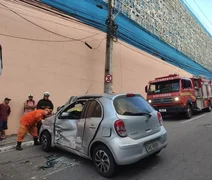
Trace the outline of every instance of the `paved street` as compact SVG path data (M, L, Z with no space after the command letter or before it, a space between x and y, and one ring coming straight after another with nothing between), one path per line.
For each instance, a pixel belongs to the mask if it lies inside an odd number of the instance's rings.
M149 158L132 165L121 167L117 176L112 179L122 180L126 179L139 180L211 180L212 176L212 128L212 113L203 113L197 115L191 120L174 119L170 120L169 118L165 120L164 124L168 132L169 144L167 148L154 158ZM12 179L17 180L39 179L54 180L66 180L74 179L99 180L104 179L96 173L91 161L79 157L60 150L55 150L54 152L48 153L43 152L40 147L29 147L20 152L12 151L0 154L0 179L4 180L8 180Z

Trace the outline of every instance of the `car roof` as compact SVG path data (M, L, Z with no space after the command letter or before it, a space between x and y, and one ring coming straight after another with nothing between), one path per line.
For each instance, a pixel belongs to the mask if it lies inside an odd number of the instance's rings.
M87 95L77 96L77 100L84 99L88 99L95 98L93 99L98 98L104 98L113 99L119 96L126 95L129 93L115 94L113 93L114 94L105 93L101 93L103 94L99 94ZM140 95L138 93L134 93L132 94L138 95ZM133 93L130 93L131 94Z

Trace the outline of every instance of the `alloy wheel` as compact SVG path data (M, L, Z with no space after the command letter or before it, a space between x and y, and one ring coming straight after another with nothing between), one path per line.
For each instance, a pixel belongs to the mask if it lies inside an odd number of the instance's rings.
M41 144L43 149L46 149L47 145L47 139L46 135L43 134L41 137Z
M95 162L98 169L103 173L107 173L109 171L110 167L110 160L108 156L103 150L100 150L96 152L95 157Z

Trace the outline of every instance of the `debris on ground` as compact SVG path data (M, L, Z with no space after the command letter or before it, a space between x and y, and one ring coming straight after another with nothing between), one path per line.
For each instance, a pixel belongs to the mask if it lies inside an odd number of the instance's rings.
M212 124L203 124L204 127L212 128Z
M29 163L31 162L28 160L27 160L23 162L20 162L20 164L24 164Z
M5 162L1 162L0 165L5 165L11 163L11 161L7 161Z
M47 159L45 165L38 167L39 170L44 170L45 169L55 167L53 166L57 163L56 160L62 156L56 155L52 155L44 157Z
M54 166L54 168L63 167L72 166L72 167L80 164L78 163L80 162L76 162L75 159L72 159L60 156L61 155L52 155L44 157L46 158L46 161L44 165L43 166L39 166L38 169L39 170L44 170L49 168L53 168Z

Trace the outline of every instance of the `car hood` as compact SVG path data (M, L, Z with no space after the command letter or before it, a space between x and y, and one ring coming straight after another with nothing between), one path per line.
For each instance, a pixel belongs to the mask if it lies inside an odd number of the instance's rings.
M49 117L44 120L42 124L46 126L50 126L54 123L55 115L53 115Z

